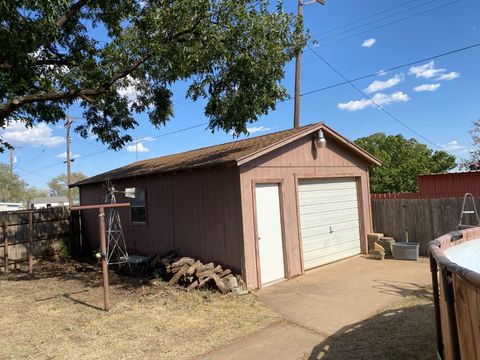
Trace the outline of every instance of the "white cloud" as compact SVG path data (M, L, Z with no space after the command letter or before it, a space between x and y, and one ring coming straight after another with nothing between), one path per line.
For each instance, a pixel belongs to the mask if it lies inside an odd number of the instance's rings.
M142 142L138 142L138 143L130 145L129 144L126 148L127 152L148 152L150 151L147 147L146 148Z
M376 42L376 39L372 38L370 38L364 41L363 42L361 46L364 47L369 48L373 46Z
M56 157L66 159L67 155L67 152L66 151L61 153L57 155L56 156ZM70 152L70 158L73 159L78 158L81 156L78 154L74 154Z
M419 92L429 91L430 92L436 91L441 85L437 83L433 84L424 84L414 87L414 91Z
M383 70L379 70L376 74L378 76L384 76L388 73L386 71L382 69Z
M438 80L442 80L449 81L457 78L461 75L457 72L454 71L449 73L441 75L438 79Z
M127 99L128 102L130 103L134 102L137 98L139 94L139 93L136 88L140 83L140 82L134 79L130 76L128 75L126 79L129 83L129 85L125 87L118 88L117 93L121 96Z
M452 152L465 152L466 148L466 146L460 145L458 141L457 140L453 140L442 146L444 150Z
M393 77L385 81L376 80L369 85L364 91L368 93L372 93L387 89L397 85L397 84L401 83L404 79L404 75L402 74L398 74Z
M414 66L409 69L409 74L414 75L418 78L423 78L430 79L430 78L438 76L442 74L446 71L446 69L440 68L435 68L435 65L433 60L428 63L423 65L418 66Z
M410 100L407 94L406 94L401 91L397 91L389 95L381 93L378 93L373 96L371 100L366 98L359 100L353 100L346 103L339 103L337 106L340 110L353 111L361 110L367 107L375 107L377 104L381 106L388 105L392 103L401 102L406 102Z
M248 133L251 134L259 132L264 132L268 131L272 129L271 127L266 127L262 125L263 126L253 127L247 128Z
M44 123L41 123L30 128L25 127L24 123L20 121L13 121L5 128L1 134L4 140L15 146L24 145L36 147L42 146L51 147L55 147L65 143L65 138L62 136L57 136L53 135L52 130L49 126Z

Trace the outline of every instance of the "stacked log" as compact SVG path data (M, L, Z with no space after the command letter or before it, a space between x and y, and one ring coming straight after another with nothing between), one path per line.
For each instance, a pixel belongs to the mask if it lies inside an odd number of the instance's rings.
M194 259L190 257L179 257L172 253L162 256L158 256L151 257L150 266L158 270L158 274L162 277L168 280L169 284L184 286L188 292L197 289L207 288L217 290L223 294L240 289L245 285L240 276L233 273L231 269L225 268L212 262L204 264L199 260Z

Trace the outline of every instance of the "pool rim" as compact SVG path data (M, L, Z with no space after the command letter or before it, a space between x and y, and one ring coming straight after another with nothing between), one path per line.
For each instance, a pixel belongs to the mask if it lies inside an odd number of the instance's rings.
M477 238L472 238L472 239L465 238L465 233L469 234L469 230L476 230L480 233L480 227L476 227L470 229L455 231L449 233L441 236L434 240L429 242L427 245L430 253L436 260L438 267L445 268L450 272L458 275L473 286L480 288L480 273L462 266L451 260L444 254L444 250L452 246L455 246L468 241L476 240ZM480 242L480 236L478 238ZM444 247L443 245L448 245Z
M440 277L444 294L449 325L449 336L453 353L454 359L460 359L460 350L458 330L456 319L455 296L453 286L453 276L456 275L472 286L480 289L480 274L474 271L464 267L452 261L444 254L444 250L457 245L473 240L480 239L480 227L471 227L471 228L454 231L443 235L431 241L426 245L429 250L430 267L432 278L433 299L435 312L436 328L436 345L437 355L439 359L444 359L444 336L441 323L439 283L439 273L441 273Z

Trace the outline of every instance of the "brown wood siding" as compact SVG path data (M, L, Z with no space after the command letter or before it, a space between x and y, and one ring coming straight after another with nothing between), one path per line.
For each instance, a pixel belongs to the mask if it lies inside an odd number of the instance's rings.
M231 267L237 271L241 271L243 262L242 227L239 174L238 168L218 168L181 172L174 174L144 176L136 178L116 180L115 184L116 188L137 187L146 189L147 213L147 224L131 224L129 208L119 210L129 253L136 254L151 255L157 253L164 253L175 248L182 254L196 257L204 261L214 261ZM93 211L83 211L82 216L85 243L95 249L98 245L98 227L97 213ZM85 205L103 203L104 191L101 184L81 186L81 204ZM118 194L116 202L129 202L123 195Z
M254 237L255 221L253 213L253 201L252 182L257 181L264 181L270 179L281 179L283 187L283 207L285 243L285 247L288 254L287 274L288 278L302 274L303 270L301 247L299 236L297 205L297 184L298 178L344 177L354 177L358 179L359 187L359 215L361 231L361 248L363 253L367 252L366 233L371 232L372 223L369 196L368 165L366 161L330 137L327 137L327 147L319 150L313 145L311 134L256 159L240 167L241 188L245 261L245 272L247 284L250 288L256 288L258 284L256 265L257 257Z

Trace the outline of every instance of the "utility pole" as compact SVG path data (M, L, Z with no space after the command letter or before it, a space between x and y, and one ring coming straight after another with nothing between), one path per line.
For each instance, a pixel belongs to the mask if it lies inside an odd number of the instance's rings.
M13 176L13 171L14 155L14 148L12 147L11 146L9 150L10 152L10 175Z
M294 107L294 128L298 128L300 125L300 88L301 66L301 57L302 53L301 48L296 58L295 77L295 84ZM312 0L310 1L298 0L298 5L297 16L299 24L301 29L303 29L303 9L304 5L308 5L313 3L325 4L325 0ZM298 44L302 42L303 33L298 34Z
M70 148L70 130L72 122L72 120L68 114L66 116L65 128L66 128L66 152L67 174L67 187L69 206L73 206L72 200L70 184L71 184L71 169Z

